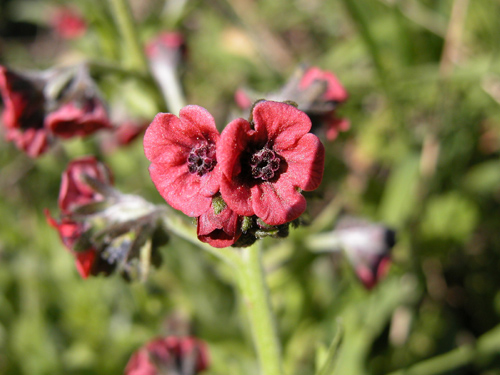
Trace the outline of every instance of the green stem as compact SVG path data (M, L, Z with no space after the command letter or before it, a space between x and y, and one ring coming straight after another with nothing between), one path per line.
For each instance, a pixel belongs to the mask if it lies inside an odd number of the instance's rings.
M246 309L248 313L255 346L258 354L262 375L280 375L283 373L281 359L281 349L278 339L271 306L270 298L261 259L261 255L260 242L246 248L241 249L242 261L240 268L239 276L240 286Z
M148 67L147 60L141 43L139 39L136 27L134 22L129 4L127 0L109 0L112 10L112 11L125 44L127 55L129 58L130 67L135 70L139 71L148 72Z
M484 334L478 339L475 345L465 345L452 350L448 352L420 362L408 368L393 372L387 375L435 375L450 372L464 366L475 363L484 365L489 360L490 360L500 352L500 325L498 325Z
M430 375L444 373L461 367L471 362L475 357L475 352L473 348L469 346L463 346L442 355L434 357L416 364L410 368L396 371L387 375Z

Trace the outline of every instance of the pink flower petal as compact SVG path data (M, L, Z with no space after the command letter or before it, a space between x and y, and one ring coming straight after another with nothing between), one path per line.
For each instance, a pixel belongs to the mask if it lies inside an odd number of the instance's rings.
M273 225L280 225L298 218L306 210L306 200L292 185L284 176L280 176L280 179L275 183L266 182L256 185L252 188L252 205L256 215L263 220L266 224Z
M198 217L207 211L211 204L211 197L200 194L204 183L209 180L209 174L200 177L189 172L185 164L175 166L164 164L152 164L149 168L151 178L159 192L169 205L178 210L191 217Z
M318 137L310 133L303 136L298 142L295 147L281 151L280 156L286 160L287 164L287 171L279 177L281 178L288 177L293 185L299 187L303 190L308 191L315 190L320 184L322 180L324 167L324 148Z
M223 131L217 148L217 160L223 174L227 176L230 179L239 174L241 170L241 165L238 163L242 153L247 147L249 140L254 136L255 131L251 129L249 122L241 118L238 118L229 123Z
M262 101L255 105L253 112L253 120L256 132L260 135L263 133L272 144L272 148L279 153L279 151L294 146L300 138L310 131L311 127L311 121L307 115L293 106L288 104L278 102L266 101Z

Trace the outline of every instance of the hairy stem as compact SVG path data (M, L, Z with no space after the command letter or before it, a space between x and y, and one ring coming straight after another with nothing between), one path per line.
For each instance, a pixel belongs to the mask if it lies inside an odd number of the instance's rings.
M259 359L262 375L282 375L281 351L272 311L269 293L261 258L260 242L246 248L241 249L241 254L242 262L240 265L239 280L246 311L248 312L249 319L254 342Z

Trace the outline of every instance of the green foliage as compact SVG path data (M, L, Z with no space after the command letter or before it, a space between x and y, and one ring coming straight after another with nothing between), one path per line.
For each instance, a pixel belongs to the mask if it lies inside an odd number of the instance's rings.
M261 93L278 89L297 65L305 62L334 72L350 93L350 98L337 112L351 121L351 129L326 145L326 170L320 197L312 195L308 203L312 225L290 230L290 237L284 240L264 239L267 249L264 258L284 352L286 374L329 374L385 374L452 350L479 339L472 360L448 374L496 374L499 363L498 324L500 320L500 236L500 116L499 3L491 0L459 1L406 0L266 1L148 1L132 0L140 41L174 26L184 33L188 46L187 59L182 68L182 80L188 103L206 107L214 116L220 128L238 115L232 98L236 89L246 85ZM151 338L168 333L173 314L187 316L194 334L208 342L213 363L207 374L256 374L258 367L248 328L240 316L245 307L233 288L234 277L227 266L175 235L163 249L164 264L144 283L127 284L119 278L80 279L70 256L43 217L43 208L56 212L60 174L72 157L95 153L113 169L117 188L126 193L136 193L155 203L163 202L150 180L140 138L130 146L109 153L100 148L100 136L64 142L38 160L30 160L6 141L0 147L0 375L102 375L122 373L130 354ZM157 111L168 111L151 80L122 68L127 53L107 2L95 0L61 1L15 0L2 7L1 63L19 69L39 69L84 59L93 62L102 95L126 118L141 117L151 121ZM365 291L341 256L311 253L306 238L320 227L332 227L340 211L386 223L399 231L389 277L370 291ZM64 43L48 31L50 7L59 4L77 6L90 25L84 38ZM6 27L20 21L33 23L39 30L36 39L10 38ZM452 6L465 6L463 20L452 18ZM340 326L343 332L340 346L330 344ZM322 214L321 225L313 220Z

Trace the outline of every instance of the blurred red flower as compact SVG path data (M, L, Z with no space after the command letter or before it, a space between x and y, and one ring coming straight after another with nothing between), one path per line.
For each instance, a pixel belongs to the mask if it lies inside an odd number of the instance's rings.
M58 35L65 39L73 39L78 38L84 35L87 30L87 23L80 13L75 10L71 8L65 7L60 7L55 10L52 16L51 23L53 28Z
M6 130L6 139L15 143L18 148L24 151L31 157L37 157L48 149L49 141L49 136L48 132L44 127L45 101L42 89L42 83L32 77L28 77L14 72L0 65L0 91L3 101L4 108L2 115L2 120Z
M59 207L62 213L68 214L76 207L82 206L93 202L102 200L103 198L89 183L86 179L91 178L105 185L112 185L112 179L111 173L105 165L101 163L93 156L88 156L71 161L63 173L62 178L58 201Z
M165 374L194 375L205 370L209 366L208 350L206 344L202 341L192 337L184 337L168 336L170 337L154 339L132 355L125 369L125 375L160 375Z
M51 226L57 230L64 245L75 257L75 261L76 267L81 277L85 279L91 274L94 262L97 256L96 251L92 246L82 251L74 251L74 247L81 238L84 231L83 228L84 223L75 222L68 218L64 218L59 222L52 218L48 210L45 210L46 219Z
M111 128L111 126L106 110L102 101L96 97L87 98L81 102L68 102L46 116L46 128L55 135L62 138L71 138L77 136L83 137L91 134L101 129Z

